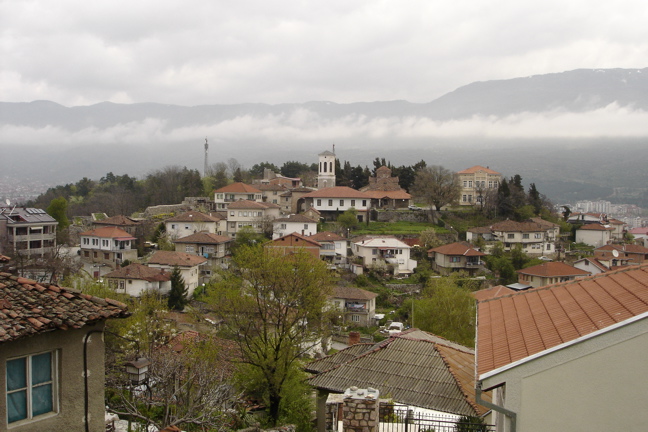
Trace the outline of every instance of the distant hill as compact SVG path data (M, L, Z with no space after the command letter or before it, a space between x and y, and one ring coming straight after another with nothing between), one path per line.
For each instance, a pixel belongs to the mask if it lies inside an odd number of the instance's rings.
M151 170L174 164L202 170L204 137L209 137L211 163L235 158L245 166L265 161L281 164L289 160L315 162L317 153L335 143L339 158L368 166L375 157L385 157L395 164L411 164L421 160L459 170L476 164L488 165L507 175L518 173L550 191L549 196L556 200L616 196L631 187L630 195L648 201L646 167L648 162L648 123L627 136L607 133L595 138L581 138L578 134L557 138L543 139L541 129L537 136L507 139L481 134L482 123L470 129L474 119L506 129L509 125L500 121L508 116L552 116L593 112L612 106L640 115L648 114L648 69L579 70L521 78L471 83L428 103L412 103L405 101L362 102L346 104L318 101L295 104L249 104L181 106L152 103L120 104L106 102L88 106L67 107L48 101L18 103L0 102L0 174L17 179L34 178L52 183L73 182L84 176L98 178L109 172L141 176ZM592 122L603 123L598 115ZM574 126L589 129L588 124Z

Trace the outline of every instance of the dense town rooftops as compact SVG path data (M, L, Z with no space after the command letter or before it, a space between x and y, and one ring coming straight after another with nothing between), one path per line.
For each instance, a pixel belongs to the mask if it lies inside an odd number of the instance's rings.
M576 280L533 289L484 301L478 302L477 372L481 375L557 346L567 343L619 323L623 323L634 317L648 313L648 265L629 267Z
M0 342L8 342L24 337L59 329L63 330L80 328L87 325L91 325L109 318L126 317L130 315L125 304L111 299L104 299L85 294L76 289L60 287L56 285L36 282L32 280L14 276L7 273L0 273Z

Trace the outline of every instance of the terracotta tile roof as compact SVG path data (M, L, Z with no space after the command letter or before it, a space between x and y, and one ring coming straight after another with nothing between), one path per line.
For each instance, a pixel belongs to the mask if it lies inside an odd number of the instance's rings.
M143 280L151 282L157 281L158 282L170 280L171 274L163 269L147 267L147 266L137 263L133 263L129 265L108 273L104 275L105 278L128 279Z
M612 225L625 225L625 223L619 220L612 218L608 218L608 223Z
M112 226L105 226L107 227L102 227L92 230L83 232L78 235L83 236L88 236L104 238L135 239L131 234L125 231L120 228Z
M282 247L286 246L295 247L299 247L300 245L296 243L300 241L307 244L302 247L316 247L321 248L321 244L314 240L309 237L304 236L295 232L294 232L270 241L264 244L264 247Z
M519 292L504 285L499 285L493 287L476 291L472 293L473 297L478 301L482 301L507 295L513 294Z
M616 250L620 252L626 253L639 254L648 254L648 248L639 245L633 244L608 244L610 245L605 245L595 249L594 253L601 251L611 251Z
M248 200L239 200L229 204L228 209L263 209L276 208L280 208L280 206L276 204L270 203L259 202Z
M183 244L187 243L192 244L218 244L232 242L233 240L232 238L211 233L203 232L199 232L194 234L174 240L173 243L179 243Z
M140 225L140 223L132 219L122 215L118 215L110 217L101 220L93 221L93 225L102 225L123 226L135 226Z
M549 262L522 269L517 271L517 273L535 276L546 277L575 276L583 276L590 275L591 273L574 267L561 262Z
M328 231L323 231L307 237L318 242L326 242L341 241L345 241L346 239L335 233Z
M520 222L509 220L505 220L507 221L498 222L490 226L491 231L506 232L543 232L547 231L547 228L540 224L533 222Z
M385 198L390 199L400 199L407 200L412 198L410 194L403 190L390 191L372 190L366 190L362 192L368 195L374 199L381 199Z
M332 298L336 298L358 300L370 300L376 298L379 294L362 289L354 287L342 286L337 286L333 288Z
M371 199L371 196L364 192L361 192L346 186L335 186L314 191L305 195L304 194L304 198L352 198L367 199Z
M148 262L148 264L166 265L166 266L191 267L205 263L207 259L201 256L189 254L189 253L170 251L156 251L151 257Z
M189 211L165 220L165 222L194 222L209 223L218 222L223 218L217 214L212 215L203 213L196 211Z
M306 367L309 371L322 371L309 379L310 384L316 387L334 392L341 393L351 386L363 388L371 387L379 389L382 395L388 395L396 402L461 415L479 415L485 413L486 409L476 404L474 398L474 351L449 342L441 338L423 337L419 339L414 335L405 332L369 347L365 344L355 345L326 358L311 363ZM333 357L342 357L339 361Z
M307 223L316 223L316 221L303 215L299 214L292 214L288 216L287 217L279 218L273 220L273 223L282 222L286 222Z
M586 224L578 228L578 230L583 230L602 231L610 231L614 230L614 228L600 224L596 223L589 223L591 224Z
M558 227L559 227L559 225L543 219L539 217L535 217L528 220L526 221L531 222L533 222L548 230L548 229L552 229Z
M215 193L261 193L261 191L255 187L241 182L236 182L238 183L233 183L218 189L213 192Z
M110 318L126 317L130 315L125 304L111 299L104 299L84 294L80 290L42 283L0 272L0 342L7 342L23 337L58 329L64 330L71 329L77 329Z
M502 175L500 174L502 173L497 172L486 167L480 166L478 165L458 172L458 174L472 174L476 173L480 171L490 174Z
M648 312L648 265L629 267L568 282L532 289L515 294L478 302L477 371L480 375L556 346L565 343L641 314Z
M631 234L641 234L645 235L648 234L648 227L637 227L639 228L634 228L629 230L628 232Z
M428 253L431 252L437 253L445 255L456 256L485 256L486 254L475 249L470 243L466 242L457 242L445 245L434 248L428 250Z

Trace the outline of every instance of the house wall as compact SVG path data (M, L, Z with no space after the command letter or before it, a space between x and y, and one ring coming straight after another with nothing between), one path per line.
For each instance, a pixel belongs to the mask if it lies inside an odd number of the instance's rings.
M362 257L364 265L368 266L386 264L387 262L382 259L380 255L380 250L376 247L364 246L360 244L355 244L352 246L355 255ZM412 271L416 268L417 264L416 260L410 259L410 249L408 248L389 247L389 249L393 249L399 252L393 256L397 260L396 269L396 273L406 273ZM374 254L374 250L377 252Z
M279 238L294 232L305 236L309 236L313 235L317 233L317 224L313 222L314 223L296 222L275 222L273 228L273 239ZM283 225L286 228L282 228Z
M0 430L16 432L68 431L84 431L84 368L83 363L84 337L90 330L103 330L103 323L74 330L58 330L2 344L0 352L0 389ZM6 363L8 359L45 352L57 349L58 357L58 413L44 414L38 419L31 420L26 423L14 422L9 429L7 424L6 379ZM89 431L104 431L104 342L100 333L95 333L90 336L87 346L89 377Z
M518 414L518 432L574 431L603 432L644 430L648 420L648 393L642 384L648 374L648 317L635 322L537 358L483 380L485 388L504 382L504 407Z
M173 239L179 239L193 234L197 232L205 231L214 234L218 234L218 224L215 222L166 222L165 224L168 235Z
M200 276L199 266L195 266L191 267L179 267L180 272L188 291L187 297L191 298L195 289L198 285ZM174 268L171 266L149 263L148 266L152 268L162 268L171 273L173 272ZM169 289L170 291L170 284Z
M610 231L579 230L581 229L576 230L576 235L575 237L576 243L582 243L596 247L600 247L606 245L610 240Z
M124 293L134 297L141 297L142 292L151 291L159 292L160 294L165 295L169 294L171 287L171 281L153 282L137 279L110 278L109 280L114 286L116 291L120 293Z

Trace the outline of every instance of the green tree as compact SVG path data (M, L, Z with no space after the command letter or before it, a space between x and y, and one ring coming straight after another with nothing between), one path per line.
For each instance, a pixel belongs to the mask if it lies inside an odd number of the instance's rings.
M420 233L420 241L424 248L427 250L441 246L443 243L439 238L436 232L433 228L427 228Z
M357 212L354 208L350 208L340 215L339 215L336 222L346 230L347 229L352 230L358 227L360 223L359 222L357 216Z
M281 174L286 177L295 178L299 176L303 172L309 170L309 165L295 161L287 161L282 165L281 170Z
M458 179L453 172L441 166L426 166L421 168L417 171L414 183L412 187L412 192L415 197L430 205L434 206L436 210L440 210L444 205L453 203L458 200L461 188Z
M60 244L66 243L68 239L68 233L67 229L70 224L67 214L68 202L64 197L59 197L52 200L46 210L47 213L58 222L56 235L57 241Z
M240 371L249 378L251 372L267 404L270 423L275 425L282 416L283 400L291 377L295 372L301 357L310 349L320 343L322 334L328 327L330 316L325 311L331 283L325 264L320 260L303 251L284 256L258 246L238 248L233 258L235 270L222 275L223 279L210 288L210 302L214 305L242 352L244 368Z
M468 347L474 346L475 328L475 300L471 294L471 288L477 288L467 283L461 283L462 275L458 273L448 277L430 279L423 291L422 298L414 301L414 321L417 327L421 329L443 337Z
M187 296L188 292L185 282L182 276L178 267L174 267L173 271L171 275L171 289L169 295L168 301L168 305L169 309L176 310L183 310L188 302Z

